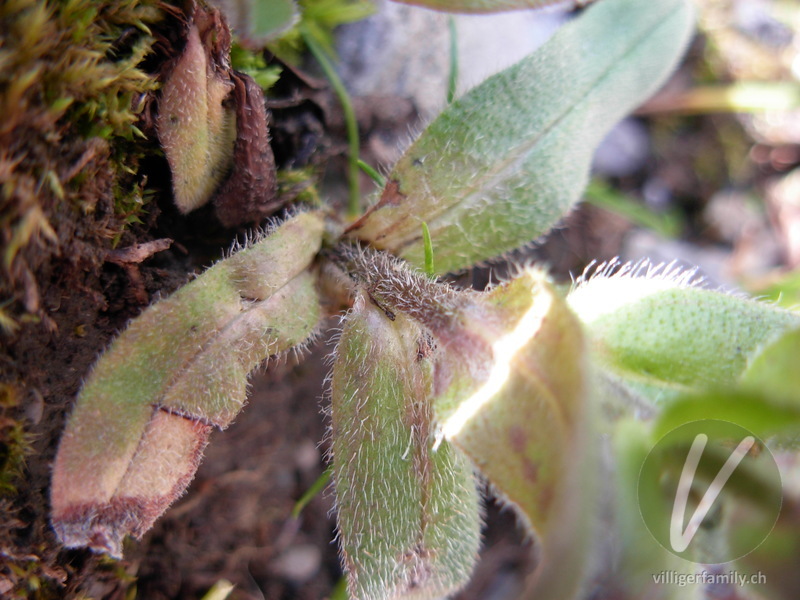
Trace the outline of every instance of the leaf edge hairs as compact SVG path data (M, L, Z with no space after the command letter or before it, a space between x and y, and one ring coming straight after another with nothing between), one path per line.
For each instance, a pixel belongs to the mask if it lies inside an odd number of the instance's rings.
M269 233L219 262L171 296L149 307L120 334L93 368L80 393L61 440L53 468L51 492L51 524L65 547L88 547L121 559L123 538L127 533L140 538L154 522L186 489L197 468L212 428L226 429L246 402L247 374L266 358L302 348L315 334L322 314L314 275L310 268L321 245L324 224L320 212L300 212L273 228Z

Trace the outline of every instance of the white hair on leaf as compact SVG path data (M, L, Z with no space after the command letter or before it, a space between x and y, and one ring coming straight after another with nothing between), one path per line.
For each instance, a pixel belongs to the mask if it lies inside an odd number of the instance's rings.
M633 262L622 263L617 257L609 261L598 263L594 261L588 265L581 275L575 280L567 297L568 304L580 317L584 323L590 323L603 316L658 293L673 289L702 288L706 285L706 281L698 272L697 268L686 268L675 262L653 264L648 258Z

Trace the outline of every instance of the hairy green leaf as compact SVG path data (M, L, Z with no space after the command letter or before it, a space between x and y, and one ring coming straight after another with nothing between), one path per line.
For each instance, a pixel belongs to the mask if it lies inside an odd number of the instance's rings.
M538 599L567 600L579 592L586 572L592 521L589 505L594 487L592 478L593 462L587 451L594 438L588 398L586 352L582 327L542 271L527 268L512 280L483 293L455 289L409 269L402 261L379 252L343 247L333 256L365 290L370 298L395 318L402 316L421 324L431 335L436 347L431 356L434 364L433 393L438 443L451 443L465 453L503 499L516 508L523 522L540 543L539 564L529 591Z
M662 401L693 390L733 386L757 353L783 333L800 325L800 315L749 299L691 286L692 273L666 268L649 268L644 264L639 267L626 266L610 277L604 269L590 279L580 282L568 297L569 304L587 327L594 355L608 372L652 400Z
M364 295L358 295L353 310L348 314L337 350L332 377L332 449L340 545L352 599L433 599L453 593L468 581L477 555L480 538L480 508L472 468L465 456L446 443L433 450L434 436L429 342L418 325L399 313L391 319Z
M313 333L321 316L315 278L308 268L320 246L324 226L319 213L299 213L249 247L220 262L168 298L151 306L130 324L95 365L80 394L61 441L54 469L51 494L53 528L67 547L87 546L120 557L122 537L129 532L140 537L191 481L212 426L226 428L245 404L248 373L267 357L282 353L304 343Z
M527 243L551 228L577 202L586 183L593 150L612 125L654 92L676 65L691 34L693 11L685 0L602 0L559 31L537 52L489 79L449 106L422 134L395 166L379 201L349 229L351 235L404 258L417 267L425 265L420 223L427 222L436 249L438 274L465 268Z
M185 46L179 58L166 78L162 87L156 124L160 141L170 166L175 201L180 211L186 213L198 208L207 202L230 168L236 131L234 113L224 104L234 87L227 72L213 60L214 44L207 41L211 37L206 30L212 27L204 19L200 26L193 22L189 27ZM219 40L221 46L229 45L229 38L215 31L212 39ZM223 47L222 52L227 55L229 48Z
M786 332L770 345L763 348L761 352L752 359L747 369L741 377L741 382L746 388L759 390L763 393L775 398L783 400L800 408L800 370L797 363L800 358L800 328ZM800 318L797 325L800 327Z

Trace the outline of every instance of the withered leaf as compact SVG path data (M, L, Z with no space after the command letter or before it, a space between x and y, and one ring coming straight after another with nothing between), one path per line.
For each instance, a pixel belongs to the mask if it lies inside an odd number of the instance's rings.
M282 203L277 194L276 168L273 153L269 143L268 119L262 90L249 75L234 71L233 75L236 122L236 140L234 148L233 171L214 197L215 212L221 223L227 227L259 222L279 209Z
M230 63L231 34L223 15L217 10L193 4L189 12L185 46L165 78L156 119L157 132L171 169L175 201L181 212L188 213L214 199L215 211L222 224L229 227L258 223L282 206L277 197L277 183L274 158L269 142L268 119L262 90L250 76L232 70Z
M187 214L205 204L230 168L235 133L234 114L224 105L234 86L230 79L230 32L218 11L195 7L190 17L184 49L164 79L156 120L158 137L170 166L175 201L180 211Z

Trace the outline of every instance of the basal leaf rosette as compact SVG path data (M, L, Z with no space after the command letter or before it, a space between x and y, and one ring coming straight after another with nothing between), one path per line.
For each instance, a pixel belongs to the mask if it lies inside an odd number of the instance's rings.
M128 533L140 538L175 499L181 495L193 477L212 427L227 428L246 402L248 373L265 359L303 345L315 333L321 314L315 275L309 268L321 244L323 222L320 213L297 213L250 246L221 261L168 298L149 307L124 330L94 366L78 398L62 438L54 466L51 491L51 523L65 547L88 547L120 558L122 538Z

